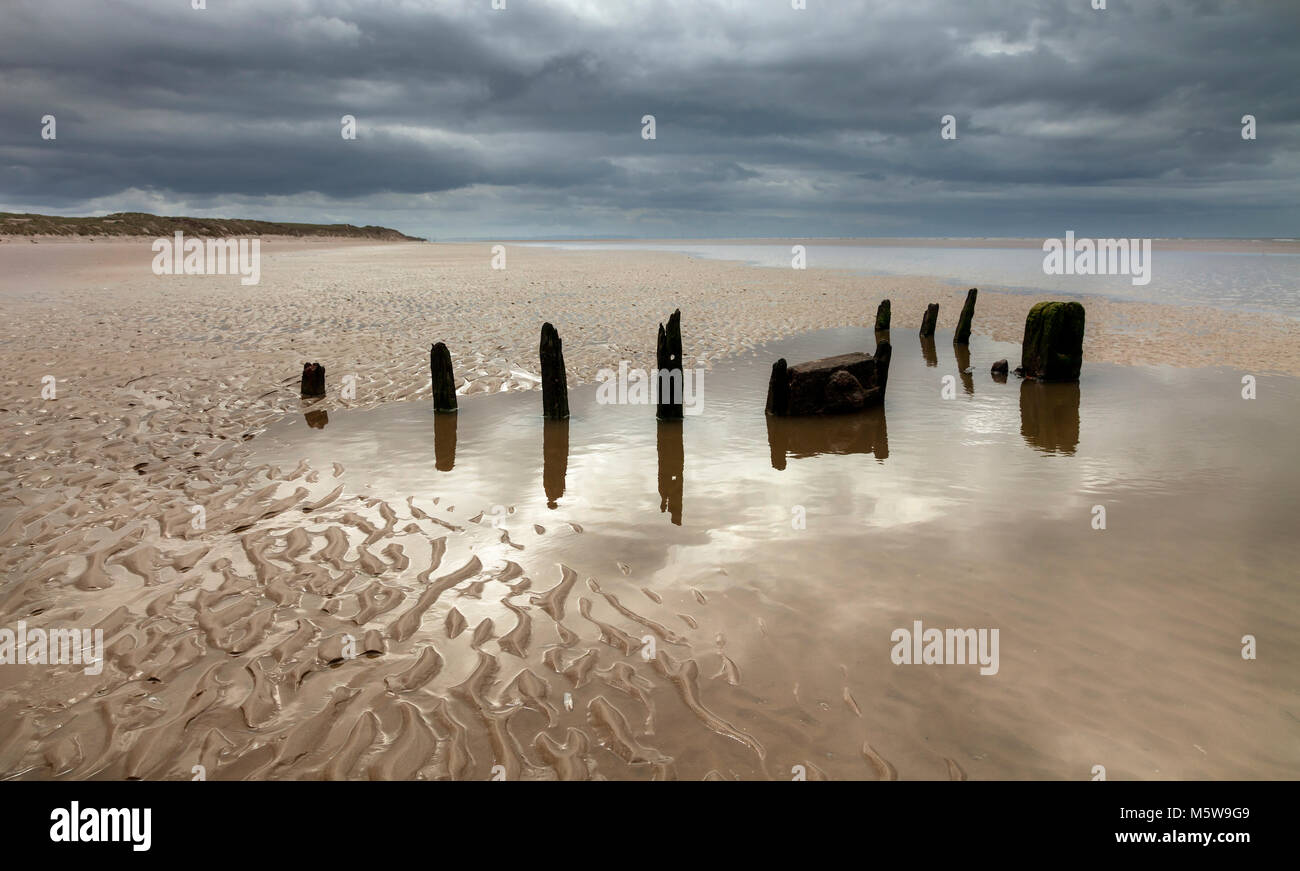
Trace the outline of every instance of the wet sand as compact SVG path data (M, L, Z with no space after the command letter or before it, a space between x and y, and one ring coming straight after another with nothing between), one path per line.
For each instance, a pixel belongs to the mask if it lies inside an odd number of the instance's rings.
M659 566L639 525L610 544L602 513L524 524L522 501L491 492L412 492L360 469L402 470L381 454L265 462L259 434L310 411L324 436L346 416L396 400L428 400L428 344L446 340L456 363L467 421L478 395L533 389L539 323L556 322L575 386L622 359L649 367L656 323L682 308L688 365L712 365L782 335L872 323L879 298L891 297L897 332L910 332L928 300L941 302L940 328L951 328L965 291L933 281L759 269L668 254L592 253L509 247L507 270L491 270L489 245L265 243L260 287L242 287L235 277L153 277L148 242L34 244L13 238L0 245L5 445L0 470L1 622L104 627L109 663L97 679L74 669L0 666L0 772L7 777L186 778L198 763L213 777L488 777L501 764L509 777L786 777L795 763L832 777L1089 777L1090 764L1108 764L1111 777L1297 777L1297 713L1278 658L1249 664L1192 629L1272 637L1275 656L1294 661L1295 597L1269 583L1295 563L1283 550L1222 546L1170 567L1149 556L1156 585L1135 584L1143 541L1194 539L1159 487L1146 511L1157 523L1133 539L1125 576L1043 578L1043 562L1077 552L1083 541L1016 537L1014 515L964 560L974 571L1012 576L989 600L950 572L926 585L910 571L920 553L968 546L952 529L897 527L867 584L835 573L792 602L777 594L809 572L793 556L695 545L691 559ZM1300 373L1294 321L1190 309L1090 301L1085 373L1090 362L1222 365L1214 390L1233 398L1241 373ZM1008 645L1002 677L878 665L881 629L919 612L941 625L973 625L980 602L1008 628L1049 645L1080 615L1098 630L1046 663ZM1140 478L1142 446L1092 457L1064 453L1052 411L1020 423L1086 474L1072 482L1073 503L1124 460ZM974 327L978 341L1017 341L1031 297L982 293ZM749 504L739 516L707 515L705 530L726 530L729 541L772 537ZM1211 681L1205 725L1177 694L1140 677L1153 660L1155 675L1184 688ZM325 363L331 395L304 409L296 378L307 359ZM1063 685L1099 702L1095 709L1060 706ZM687 501L682 526L654 516L683 535L704 536ZM1236 527L1254 512L1246 487L1228 514ZM638 653L643 634L659 638L664 654L647 663ZM869 641L854 660L845 651L857 620ZM1197 494L1212 505L1219 467L1210 467ZM1287 503L1259 506L1258 518L1295 516ZM891 428L887 472L908 443ZM343 374L356 374L356 400L338 397ZM45 374L57 378L57 400L40 399ZM1180 595L1174 577L1194 568L1199 576ZM343 658L344 635L355 637L358 657ZM508 512L500 528L486 521L498 504ZM1146 649L1130 633L1155 625ZM618 463L614 437L597 455ZM193 528L194 506L205 508L205 529ZM871 562L846 545L830 552ZM901 498L893 510L923 510Z

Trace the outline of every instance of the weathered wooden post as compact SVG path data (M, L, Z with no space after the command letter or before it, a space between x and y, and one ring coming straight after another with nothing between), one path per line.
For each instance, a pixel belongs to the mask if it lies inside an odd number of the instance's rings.
M886 340L878 344L875 356L863 353L850 353L789 366L783 357L773 364L765 410L767 414L777 416L827 415L849 413L880 404L884 399L892 348Z
M954 339L955 344L969 344L969 339L977 295L977 288L971 288L968 293L960 315Z
M544 418L548 420L566 420L569 416L569 408L567 396L567 382L562 349L562 343L557 331L551 323L545 322L541 328L540 354L542 397Z
M888 331L890 328L890 322L891 308L889 299L884 299L878 307L875 324L875 331Z
M668 320L667 328L661 323L659 327L657 342L657 370L655 374L658 383L657 418L661 420L679 420L683 418L684 387L684 374L680 325L680 310L675 310Z
M939 305L931 302L928 306L921 325L920 332L920 337L933 337L936 328Z
M767 401L765 409L767 414L780 416L785 415L790 406L788 364L784 358L780 358L774 363L771 371Z
M325 376L325 368L317 362L306 362L303 368L300 391L302 397L320 397L326 395Z
M431 347L430 358L434 411L438 413L454 413L458 411L452 363L449 351L444 343L438 342Z
M1034 304L1027 316L1022 347L1022 360L1018 374L1043 381L1079 381L1082 361L1082 347L1085 325L1085 309L1080 303L1051 301Z

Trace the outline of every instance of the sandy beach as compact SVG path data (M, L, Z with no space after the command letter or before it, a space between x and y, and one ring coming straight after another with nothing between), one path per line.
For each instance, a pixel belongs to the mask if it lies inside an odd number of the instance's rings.
M711 367L770 341L828 328L870 326L881 298L891 298L895 331L914 331L928 302L940 303L939 329L952 330L966 289L927 278L862 276L840 271L767 269L664 252L586 252L506 245L506 269L493 270L491 245L263 239L260 285L244 286L232 276L154 276L148 240L65 240L7 237L0 244L0 360L4 373L0 499L1 622L102 627L107 663L98 677L69 666L36 672L0 667L0 776L7 778L182 778L202 764L209 778L490 778L501 765L507 779L789 777L784 745L815 746L838 728L827 717L801 735L785 707L827 697L868 731L847 739L857 752L812 763L813 777L1086 777L1088 754L1061 737L1058 758L1039 745L1018 753L1010 719L993 755L964 748L960 719L923 724L934 753L903 741L917 714L878 685L889 722L872 719L869 689L852 686L844 663L827 658L818 677L789 687L724 650L702 587L679 602L652 588L634 601L612 579L574 571L584 548L582 522L544 528L574 559L532 559L526 541L483 521L489 505L460 503L433 492L375 495L342 464L254 464L251 442L280 419L429 399L429 344L449 345L465 409L479 396L536 389L538 328L548 320L561 332L571 387L592 383L601 367L652 366L656 325L680 308L687 366ZM1220 367L1258 376L1300 376L1300 322L1282 317L1088 299L1084 365ZM1227 751L1173 771L1152 761L1167 749L1128 737L1116 768L1131 777L1205 777L1300 776L1293 715L1282 711L1266 727L1279 748L1271 759ZM1033 296L980 292L973 333L984 342L1019 344ZM326 365L329 395L305 408L297 384L305 360ZM649 633L672 654L642 662L637 638ZM339 396L343 377L355 375L355 399ZM1213 599L1180 604L1188 616ZM725 749L700 750L705 735ZM51 375L57 397L42 398Z

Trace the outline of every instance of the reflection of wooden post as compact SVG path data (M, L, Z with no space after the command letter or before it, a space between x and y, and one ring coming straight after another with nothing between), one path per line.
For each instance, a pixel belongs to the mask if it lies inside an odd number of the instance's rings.
M544 417L548 420L565 420L570 416L567 395L567 384L561 340L552 324L548 322L543 324L541 332L540 349L541 380Z
M882 392L882 403L887 386L890 363L892 358L892 346L887 338L881 338L878 334L877 339L877 346L873 355L875 362L876 381Z
M889 299L885 299L879 304L876 317L875 326L875 331L888 331L890 328L890 315L891 311Z
M657 343L657 371L654 376L658 381L657 417L661 420L679 420L683 418L684 386L685 375L682 358L682 344L680 328L680 311L676 309L669 319L667 328L661 323L659 327ZM666 371L677 375L666 378L661 374Z
M970 371L970 352L967 344L955 343L954 350L959 376L963 384L964 389L967 394L973 395L974 391L973 375Z
M543 423L544 454L543 484L548 508L555 509L559 498L563 496L565 488L569 447L569 424L567 420L548 420Z
M300 391L302 397L316 397L325 396L326 392L325 381L325 368L318 363L309 362L304 364Z
M431 347L430 358L432 386L432 395L435 412L454 413L458 410L452 364L449 351L444 343L438 342Z
M920 334L921 337L933 337L936 328L939 305L931 302L928 306L921 325Z
M1078 382L1046 383L1027 380L1021 383L1020 395L1021 433L1028 444L1044 452L1075 454L1080 439L1080 404L1081 394Z
M977 294L977 288L971 288L968 293L960 315L954 338L955 344L968 344L972 323Z
M457 437L457 427L458 415L448 414L435 414L434 419L434 434L435 468L439 471L451 471L454 466Z
M921 336L920 342L925 362L928 367L937 367L938 360L935 342L932 336Z
M681 526L682 519L684 455L683 440L683 421L660 421L657 426L658 488L661 499L661 512L668 512L672 523Z
M787 417L767 415L766 420L771 466L778 471L786 469L788 460L828 454L874 454L879 461L889 458L885 409L882 404L858 414L822 416Z
M767 413L766 420L771 464L774 469L781 471L785 469L787 464L786 460L789 425L790 419Z

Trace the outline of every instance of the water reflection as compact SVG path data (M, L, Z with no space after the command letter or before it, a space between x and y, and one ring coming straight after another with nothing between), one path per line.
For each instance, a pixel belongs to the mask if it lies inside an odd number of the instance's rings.
M767 416L767 431L771 462L774 469L782 470L786 468L787 457L803 458L826 454L873 454L880 462L889 457L887 430L884 406L853 414L810 417L791 417Z
M546 420L543 425L543 451L544 455L543 484L548 509L558 508L558 500L563 496L565 489L569 451L569 420Z
M927 367L936 367L938 363L937 353L934 338L931 336L921 336L920 341L921 347Z
M457 428L458 414L439 413L433 415L435 462L435 469L444 472L451 471L454 466L457 436Z
M1026 379L1021 385L1020 400L1021 434L1029 445L1046 452L1074 453L1079 442L1081 393L1079 383L1044 383Z
M322 410L313 410L305 413L304 417L308 427L315 429L323 429L328 423L328 415L326 411Z
M965 391L969 396L974 394L973 373L966 371L971 368L969 345L954 343L954 350L959 374Z
M669 512L672 524L681 526L682 520L684 454L683 441L683 421L668 421L657 421L656 441L658 460L658 491L661 498L661 512Z

